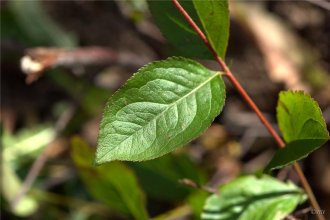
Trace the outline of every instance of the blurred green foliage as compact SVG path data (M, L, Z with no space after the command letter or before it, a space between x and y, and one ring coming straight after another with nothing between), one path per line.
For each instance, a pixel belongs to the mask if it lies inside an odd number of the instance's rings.
M30 1L12 0L8 2L9 6L9 11L5 12L4 16L0 19L10 23L4 25L5 29L5 33L11 33L16 36L19 33L25 33L20 35L30 44L32 44L28 46L37 46L41 45L45 46L66 47L73 47L77 45L76 40L72 35L62 30L51 20L42 7L42 1L36 0Z
M98 200L105 203L107 205L120 213L127 214L131 214L136 219L141 220L148 219L147 211L145 209L145 197L139 186L136 178L133 172L122 162L114 162L108 163L103 166L93 166L93 162L95 151L80 139L76 137L72 139L72 152L71 154L79 174L83 181L88 191Z

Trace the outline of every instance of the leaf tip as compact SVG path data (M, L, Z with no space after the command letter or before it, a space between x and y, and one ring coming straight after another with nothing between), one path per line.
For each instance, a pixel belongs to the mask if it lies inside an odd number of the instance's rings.
M95 157L93 161L93 166L99 166L107 162L109 162L113 161L113 159L109 157L107 153L102 152L100 149L103 149L99 146L97 146L97 150L95 154Z
M96 159L98 158L94 158L92 165L93 165L94 167L99 166L103 163L101 163Z
M97 153L93 161L93 166L99 166L105 163L115 161L108 158L104 157L99 157Z

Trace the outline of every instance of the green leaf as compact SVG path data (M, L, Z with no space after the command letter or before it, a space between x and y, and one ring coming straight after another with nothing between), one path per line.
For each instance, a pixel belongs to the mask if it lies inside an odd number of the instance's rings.
M229 13L228 4L227 0L215 0L209 1L193 0L194 5L200 20L205 30L207 37L210 42L212 46L220 57L224 58L225 56L229 35Z
M2 164L1 169L2 180L1 193L4 199L9 203L16 199L17 194L22 188L23 187L21 181L19 177L15 172L7 161L8 161L5 154L4 158L6 162ZM39 204L38 203L36 199L32 196L28 194L29 195L26 195L19 201L15 207L11 207L11 212L17 216L23 217L27 217L30 216L35 213L38 209Z
M302 91L298 91L294 92L290 91L280 92L279 99L277 109L277 117L280 129L287 143L298 140L303 139L329 139L329 134L326 128L326 125L320 109L316 101Z
M14 161L19 162L24 161L24 158L35 157L40 153L43 148L53 140L55 136L55 132L54 125L41 125L30 128L23 129L14 135L10 134L11 133L5 131L3 135L3 154L6 159L6 162L12 162Z
M170 58L164 61L155 62L145 66L141 69L120 89L111 97L106 106L100 127L98 143L95 162L98 164L114 160L122 160L139 161L157 158L181 146L186 144L201 134L207 128L222 109L225 99L225 87L222 79L219 73L211 71L194 61L182 58Z
M264 175L260 179L254 176L249 176L241 177L231 182L220 187L219 194L212 195L206 200L201 218L204 220L212 219L213 220L273 220L280 220L295 209L297 205L306 200L306 197L301 189L296 186L292 183L284 183L272 177Z
M185 198L187 195L193 191L193 189L184 185L178 182L181 179L188 178L201 185L205 182L205 176L193 162L185 155L178 155L168 154L166 156L152 160L142 162L138 163L130 163L130 165L133 169L138 177L140 181L141 185L150 198L155 199L158 201L177 202Z
M307 157L312 152L329 140L329 134L327 130L325 122L323 118L322 113L317 103L308 95L301 91L295 92L288 91L290 92L281 92L279 98L277 109L277 117L280 129L287 144L286 144L285 148L279 149L275 154L271 161L267 166L265 170L277 169L292 163L297 160Z
M213 57L211 53L188 23L183 16L177 9L170 0L160 1L155 1L149 0L148 5L155 22L160 29L165 38L174 46L179 50L180 54L184 56L197 58L208 59L212 59ZM202 26L194 7L192 1L180 1L180 3L191 17L196 22L198 26L202 28Z
M10 10L15 14L15 20L22 29L24 34L28 36L37 46L44 45L62 47L73 47L77 45L77 41L74 36L70 34L65 32L58 26L53 21L48 15L43 7L43 2L39 0L27 1L14 0L9 2Z
M124 164L120 162L114 162L98 167L92 166L93 160L94 150L91 148L78 137L74 137L72 140L72 150L71 154L80 176L90 194L98 200L110 206L111 208L124 214L131 214L136 219L143 220L148 218L147 212L145 206L145 200L144 195L139 186L136 178L133 172Z
M199 220L202 212L203 211L203 207L207 198L209 197L209 193L203 190L196 190L196 188L194 193L193 193L188 197L186 202L188 203L191 209L193 216L193 218L191 219Z

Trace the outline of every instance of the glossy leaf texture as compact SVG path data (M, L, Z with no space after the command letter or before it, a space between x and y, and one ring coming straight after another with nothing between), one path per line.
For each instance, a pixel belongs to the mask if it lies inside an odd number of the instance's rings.
M206 200L201 217L202 220L264 220L278 220L282 219L296 208L296 206L306 200L306 197L301 189L296 186L292 183L284 183L276 179L266 175L265 175L260 178L253 176L246 176L238 178L231 182L220 187L219 194L212 195Z
M117 160L142 161L157 158L176 149L181 146L186 144L206 130L214 119L221 112L225 99L225 88L224 83L219 73L209 70L195 61L183 58L174 57L166 60L151 63L142 68L121 88L111 97L106 106L100 128L95 163L99 164L110 161Z
M212 46L220 57L223 58L225 57L229 36L229 13L228 2L225 0L213 0L211 1L193 0L193 3L197 12L199 18L203 26L206 33L208 39Z
M274 169L277 169L290 164L297 160L305 158L312 152L317 149L329 140L329 134L321 111L317 103L308 95L301 91L294 92L290 91L285 92L281 92L279 98L277 109L277 117L278 123L286 144L285 148L279 149L265 169L266 171Z
M212 59L213 57L211 53L189 24L187 22L183 16L177 9L170 0L161 1L157 1L149 0L148 5L155 22L164 36L180 53L180 55L188 57L206 59ZM180 3L196 23L202 28L201 23L195 9L192 1L180 1Z
M71 155L80 176L85 185L88 192L97 200L104 203L114 210L126 216L134 217L134 219L144 220L149 218L145 207L146 205L144 194L140 188L134 173L124 164L120 162L112 162L105 165L97 167L93 166L93 159L95 151L79 138L75 136L72 140L72 144Z

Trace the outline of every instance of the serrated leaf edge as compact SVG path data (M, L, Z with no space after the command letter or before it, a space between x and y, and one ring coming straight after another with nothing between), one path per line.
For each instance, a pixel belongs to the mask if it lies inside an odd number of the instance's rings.
M162 63L172 61L177 61L188 62L188 63L196 66L196 65L213 73L213 76L212 76L197 87L195 88L187 94L176 101L176 102L190 95L194 91L198 90L199 89L205 85L218 76L221 78L222 72L216 71L211 70L207 68L199 63L191 59L186 58L177 56L173 56L168 58L164 60L154 61L151 63L146 64L140 68L133 74L131 78L126 81L127 82L123 84L120 89L119 89L114 93L110 97L106 103L105 108L106 110L107 106L111 105L111 100L117 93L121 92L124 87L131 81L135 78L137 74L143 71L148 68L153 68L153 66L156 66ZM114 160L110 160L102 162L98 162L100 159L97 155L98 148L96 148L96 156L93 162L94 165L100 165L107 162L113 161ZM102 121L104 117L106 112L104 109L102 116ZM159 156L151 157L148 159L153 159L163 155L157 155ZM221 112L222 108L218 110L218 114L217 115ZM104 154L101 158L102 159L108 154ZM130 161L144 161L142 160L129 160ZM97 146L99 142L99 136L97 140ZM128 160L120 159L120 160L124 161L128 161ZM165 111L170 107L168 107L163 111ZM173 104L168 105L172 107ZM209 127L210 126L208 126L203 132Z
M323 117L322 111L321 110L318 104L314 98L309 94L302 90L296 90L292 91L282 91L279 93L279 97L277 107L277 113L276 115L278 119L279 117L279 113L278 109L280 105L284 106L285 109L286 107L282 101L281 100L281 96L288 94L296 94L308 97L317 108L318 112L322 117L322 123L319 122L321 121L316 121L327 131L328 135L328 138L330 138L329 132L327 129L326 123ZM283 134L282 129L279 122L278 122L280 130L281 130L282 136ZM298 139L296 140L301 140L299 139ZM297 141L295 140L294 140L292 141ZM310 119L312 119L311 117Z

